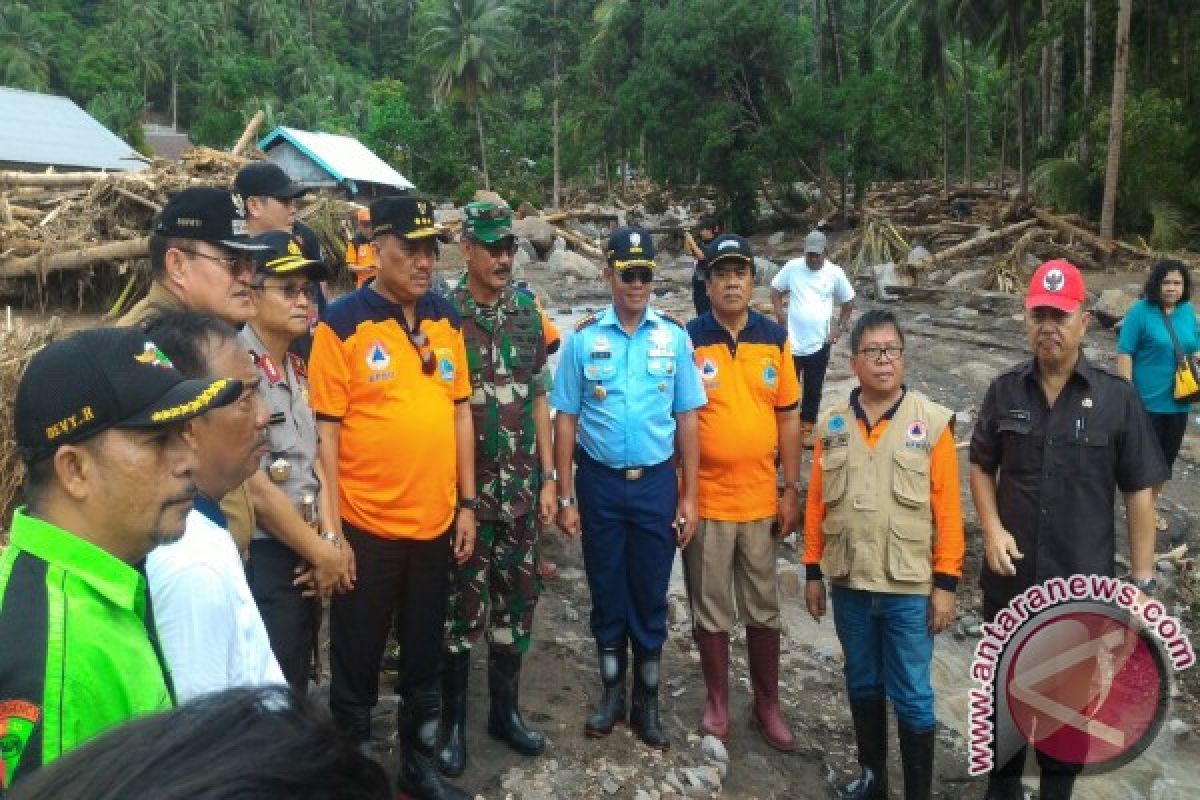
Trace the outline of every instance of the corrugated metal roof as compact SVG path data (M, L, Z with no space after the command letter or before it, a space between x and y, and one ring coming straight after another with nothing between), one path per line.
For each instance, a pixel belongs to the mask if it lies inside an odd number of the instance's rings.
M133 149L68 98L4 87L0 87L0 161L49 166L104 170L142 170L147 166Z
M412 189L416 186L381 159L356 139L348 136L306 131L280 126L259 141L259 149L269 153L270 147L282 139L287 140L308 156L337 181L353 191L358 191L355 182L360 181L391 186L401 189Z

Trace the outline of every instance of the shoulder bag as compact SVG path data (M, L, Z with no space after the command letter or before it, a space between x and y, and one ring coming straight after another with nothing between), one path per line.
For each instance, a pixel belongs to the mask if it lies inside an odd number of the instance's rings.
M1169 315L1160 307L1166 327L1172 341L1176 359L1176 366L1174 376L1173 395L1176 401L1183 403L1193 403L1200 400L1200 373L1193 357L1184 351L1175 332Z

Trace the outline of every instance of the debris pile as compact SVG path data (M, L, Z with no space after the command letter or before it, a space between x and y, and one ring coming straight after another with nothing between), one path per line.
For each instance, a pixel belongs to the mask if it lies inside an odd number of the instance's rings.
M7 319L0 327L0 399L0 407L10 409L20 377L30 358L46 344L59 336L63 329L58 317L51 317L45 324L28 326L19 324L14 327ZM0 551L5 545L3 531L8 529L11 514L24 477L24 472L17 449L11 411L0 412Z

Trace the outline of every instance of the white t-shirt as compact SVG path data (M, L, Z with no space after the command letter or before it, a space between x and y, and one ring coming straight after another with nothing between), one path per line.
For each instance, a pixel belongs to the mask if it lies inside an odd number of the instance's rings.
M833 303L843 304L855 298L855 292L841 267L826 259L819 270L811 270L803 257L788 261L772 280L771 285L776 290L789 293L788 312L788 331L793 353L797 355L809 355L820 350L829 335Z
M271 649L268 634L247 583L241 557L230 534L195 509L187 517L184 536L176 543L157 547L147 557L146 569L157 630L175 688L177 701L181 704L199 695L228 688L287 683Z

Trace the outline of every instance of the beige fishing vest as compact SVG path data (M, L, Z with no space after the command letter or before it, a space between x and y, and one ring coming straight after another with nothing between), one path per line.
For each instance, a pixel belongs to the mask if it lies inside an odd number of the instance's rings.
M870 449L847 403L827 411L818 422L817 433L822 442L822 492L826 510L822 528L824 536L822 572L834 582L854 589L905 594L928 594L932 587L932 547L934 532L930 493L930 452L952 418L952 412L909 389L877 445Z

